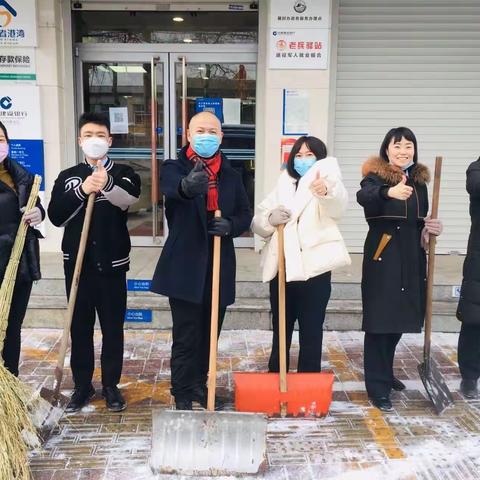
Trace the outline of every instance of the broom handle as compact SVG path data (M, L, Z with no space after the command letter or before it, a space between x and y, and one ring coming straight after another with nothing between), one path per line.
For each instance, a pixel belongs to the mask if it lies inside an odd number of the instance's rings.
M56 382L55 387L55 395L59 394L63 373L66 353L68 346L69 335L75 306L79 283L90 225L92 216L96 193L89 193L85 214L75 265L70 291L67 310L67 315L63 330L59 354L55 371Z
M286 278L285 273L284 237L284 224L278 225L278 293L279 327L279 362L280 392L287 392L286 342L286 308L285 285Z
M218 334L219 299L220 277L220 262L221 240L220 236L214 236L213 243L213 263L212 286L211 317L210 344L209 363L208 386L207 411L215 411L215 398L216 384L217 362ZM221 210L215 210L215 217L221 217Z
M432 332L432 314L433 292L433 287L435 260L436 235L429 234L429 241L428 256L427 279L426 301L425 322L424 355L424 359L427 373L430 368L431 334ZM434 185L433 190L432 203L431 218L437 218L438 214L438 210L440 187L442 162L443 158L441 156L437 156L435 162Z

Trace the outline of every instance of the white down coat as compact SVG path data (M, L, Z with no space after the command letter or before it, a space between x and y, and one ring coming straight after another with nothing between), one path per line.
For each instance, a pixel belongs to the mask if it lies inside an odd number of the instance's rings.
M281 174L275 188L257 208L257 212L252 221L252 230L266 241L262 251L263 282L268 282L276 276L278 271L278 241L276 228L270 224L268 219L272 210L281 205L292 211L292 215L284 230L284 245L287 281L303 281L351 263L350 258L337 224L344 212L348 202L348 194L342 182L340 170L336 158L328 157L316 162L298 182L296 189L296 179L292 178L285 169ZM316 177L317 171L327 184L327 195L319 197L313 195L309 187Z

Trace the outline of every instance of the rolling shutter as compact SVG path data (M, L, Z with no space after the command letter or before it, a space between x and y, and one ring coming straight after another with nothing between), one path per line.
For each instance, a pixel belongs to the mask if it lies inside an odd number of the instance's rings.
M361 163L370 155L377 153L386 132L392 127L407 126L415 132L418 142L419 161L428 165L433 170L435 155L444 155L439 216L444 222L444 232L438 241L438 253L466 252L470 223L468 208L468 196L465 190L465 172L468 165L480 156L480 1L453 1L430 0L401 2L390 0L338 0L338 39L334 131L334 153L339 160L350 196L350 206L341 227L350 252L361 252L367 229L362 210L356 202L356 192L359 188Z

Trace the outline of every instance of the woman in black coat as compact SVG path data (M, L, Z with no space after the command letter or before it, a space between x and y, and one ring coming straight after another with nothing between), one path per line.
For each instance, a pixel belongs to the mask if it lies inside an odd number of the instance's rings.
M463 268L463 279L459 304L457 311L457 317L462 323L458 345L458 359L462 380L460 388L466 398L478 398L477 382L480 377L480 158L471 164L467 170L467 176L466 189L470 196L470 205L471 227L466 256Z
M22 215L25 222L34 227L43 221L45 213L38 199L36 207L23 215L22 211L27 203L33 183L34 176L9 157L9 140L6 128L0 121L0 282L3 280ZM21 340L21 327L25 315L33 281L40 280L39 244L38 239L42 234L33 228L28 228L24 250L21 257L18 269L2 354L5 367L12 373L18 376L18 369Z
M363 208L369 228L364 247L362 279L363 323L362 328L365 332L364 349L365 382L368 395L374 405L384 411L391 410L390 389L401 390L406 387L393 374L393 362L395 349L403 333L420 333L423 325L425 309L426 275L426 257L425 250L428 246L428 234L441 234L441 221L427 218L428 206L427 183L430 177L427 167L417 163L417 141L412 131L404 127L398 127L388 132L380 148L380 156L367 159L362 168L361 188L357 193L357 201Z

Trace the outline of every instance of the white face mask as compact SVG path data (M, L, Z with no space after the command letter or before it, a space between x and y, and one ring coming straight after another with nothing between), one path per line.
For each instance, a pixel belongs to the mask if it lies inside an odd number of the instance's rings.
M104 158L107 153L109 149L108 143L105 139L96 137L91 137L83 140L81 146L82 150L86 157L90 159L97 160Z

